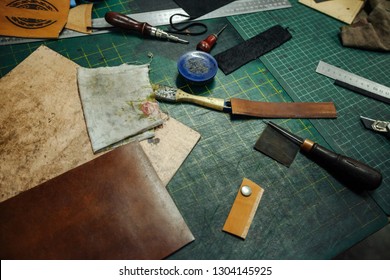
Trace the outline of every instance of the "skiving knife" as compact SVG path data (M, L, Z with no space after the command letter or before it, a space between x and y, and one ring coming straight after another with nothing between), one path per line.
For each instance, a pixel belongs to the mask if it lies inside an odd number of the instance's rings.
M225 100L220 98L216 98L193 95L185 92L183 90L168 86L162 85L153 85L154 95L157 100L168 102L183 102L192 103L219 111L230 113L234 115L240 115L265 118L336 118L337 116L336 109L333 102L263 102L247 100L236 98L232 98L229 100Z

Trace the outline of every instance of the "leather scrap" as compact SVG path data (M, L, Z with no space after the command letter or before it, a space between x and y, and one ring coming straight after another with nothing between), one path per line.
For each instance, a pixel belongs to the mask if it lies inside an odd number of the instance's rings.
M0 203L0 259L51 259L78 260L91 259L95 260L140 259L163 259L195 239L142 149L138 143L133 142L127 145L117 148L99 157L12 198Z
M32 1L20 0L2 0L0 3L0 35L33 38L57 38L64 27L67 21L69 9L70 8L69 1L57 0L36 0Z
M299 0L298 2L311 8L343 22L348 24L352 23L354 19L359 12L362 8L364 4L365 0L336 0L326 1L304 0Z
M93 4L91 3L89 4L82 4L78 5L75 7L70 9L67 22L65 26L65 28L73 30L79 32L89 34L93 33L92 32L92 10Z
M207 0L200 0L196 1L190 0L173 0L192 18L196 18L208 13L221 7L229 3L235 1L233 0L215 0L211 1Z
M268 118L336 118L337 114L335 106L333 102L260 102L236 98L231 98L232 114Z
M365 6L365 9L360 12L352 24L347 26L342 26L340 34L343 46L347 47L377 51L390 51L390 1L384 0L368 0Z
M232 207L227 218L223 227L223 231L224 231L237 236L243 239L245 239L248 233L249 229L254 217L263 194L264 189L252 181L246 178L244 178L241 184L234 202ZM241 191L243 187L249 187L252 193L248 196L243 195Z
M0 132L0 186L0 202L23 192L97 157L94 153L89 139L77 86L77 64L50 49L45 46L41 46L0 80ZM156 168L157 172L166 185L181 165L199 138L199 134L188 127L170 117L169 121L162 128L158 128L156 134L159 144L147 143L146 153ZM165 148L170 142L175 150L170 152L168 157ZM176 133L183 133L179 138ZM169 157L169 164L164 163Z
M141 141L140 144L147 155L163 183L166 186L172 178L200 139L200 134L194 130L171 117L168 117L164 124L156 128L154 138Z
M292 36L288 30L279 25L276 25L263 32L223 52L216 55L215 58L217 60L219 68L227 75L249 62L278 47L292 38Z
M45 46L40 46L9 73L0 79L0 140L0 201L7 199L61 174L94 158L93 151L88 136L77 86L77 64Z

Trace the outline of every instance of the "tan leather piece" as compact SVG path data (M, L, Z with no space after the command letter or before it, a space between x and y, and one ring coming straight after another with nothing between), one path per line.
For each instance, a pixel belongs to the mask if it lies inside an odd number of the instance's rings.
M34 3L32 4L22 0L2 0L0 3L0 35L36 38L57 38L62 30L67 21L69 9L69 1L57 0L41 0L29 1Z
M266 118L337 118L337 113L333 102L260 102L236 98L232 98L231 100L232 113L238 115L252 116Z
M260 186L245 177L242 182L232 207L227 218L224 225L223 230L224 231L237 236L243 239L245 239L254 216L256 212L262 196L264 191ZM249 186L252 192L249 196L244 196L241 192L242 186Z
M163 125L160 126L155 129L155 134L154 138L141 141L140 144L150 160L154 168L165 186L166 186L175 174L194 147L200 139L200 134L194 130L171 117L166 116L166 120Z
M171 254L194 239L185 222L137 141L118 148L8 200L0 203L0 259L161 259Z
M68 20L65 26L65 28L77 31L78 32L85 33L89 34L92 33L92 29L89 28L92 27L92 10L93 4L81 4L69 10Z
M336 1L322 1L318 3L314 0L299 0L298 2L307 6L311 8L319 11L334 18L344 22L348 24L351 24L358 13L362 8L365 2L365 1L338 0Z
M0 201L5 200L21 192L31 188L63 173L96 157L93 153L87 131L77 87L77 64L45 46L41 46L0 80L0 177Z

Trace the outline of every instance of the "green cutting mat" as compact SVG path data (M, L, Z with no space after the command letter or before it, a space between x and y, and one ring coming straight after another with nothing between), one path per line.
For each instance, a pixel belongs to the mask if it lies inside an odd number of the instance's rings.
M368 194L358 195L342 186L320 168L299 154L289 169L252 149L265 126L262 119L240 118L232 119L229 115L188 104L161 104L161 108L173 117L199 132L202 138L169 184L167 188L197 240L169 257L173 259L324 259L331 258L384 226L387 222L387 217ZM188 37L190 45L183 45L149 39L145 40L122 32L47 42L47 46L85 67L113 66L125 63L151 63L150 77L152 82L173 85L181 85L184 90L201 95L223 98L238 97L254 100L273 101L291 101L291 98L262 63L257 59L226 77L220 70L212 84L198 88L182 84L177 76L176 62L180 55L189 50L194 50L196 43L204 36ZM241 181L245 177L261 185L266 190L245 241L223 232L222 228L233 202ZM0 67L2 77L38 47L40 43L0 47ZM277 122L304 137L308 137L325 145L325 141L308 120L278 120ZM215 54L242 42L240 34L230 25L221 36L211 54ZM130 13L129 7L138 7L135 1L107 1L95 6L95 16L101 17L109 9ZM229 22L225 19L205 21L211 33ZM295 41L291 41L282 48L287 49ZM234 17L235 22L240 18Z
M334 80L316 73L315 70L320 60L336 66L371 80L390 87L390 54L347 48L342 46L338 37L340 27L345 24L301 4L295 0L290 2L294 6L290 9L286 9L236 17L232 19L233 24L246 39L256 35L259 31L276 24L288 27L293 36L291 42L262 57L262 61L282 85L294 101L320 101L331 100L335 102L339 117L335 120L321 120L312 122L335 151L345 154L363 161L380 170L384 178L381 187L370 194L389 216L390 212L390 141L384 137L365 129L358 118L362 115L370 118L390 121L390 105L366 97L334 85Z

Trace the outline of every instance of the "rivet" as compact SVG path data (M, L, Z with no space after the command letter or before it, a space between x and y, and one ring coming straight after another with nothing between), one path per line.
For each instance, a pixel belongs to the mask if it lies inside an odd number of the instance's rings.
M241 194L246 197L250 196L252 192L251 188L248 186L245 185L241 187Z

